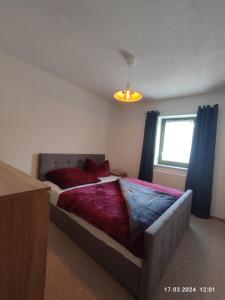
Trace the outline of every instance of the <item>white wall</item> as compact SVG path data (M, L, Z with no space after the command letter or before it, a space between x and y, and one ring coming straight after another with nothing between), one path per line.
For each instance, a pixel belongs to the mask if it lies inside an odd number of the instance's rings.
M0 52L0 135L1 139L0 150L0 159L5 161L21 169L28 173L35 175L36 169L36 154L40 152L91 153L107 153L108 135L111 118L111 114L114 108L113 104L91 93L41 70L31 65Z
M173 114L192 113L197 111L198 105L210 104L211 105L218 103L219 105L219 111L217 137L215 160L213 195L212 207L211 214L225 219L225 186L224 182L225 174L225 157L224 153L225 145L225 93L206 94L205 95L158 101L154 101L149 103L144 102L135 104L121 105L121 109L119 112L115 112L117 120L113 127L111 136L112 138L110 142L111 144L109 156L113 167L127 171L129 176L137 177L139 168L142 146L144 130L145 116L145 112L148 110L158 110L164 114ZM181 189L183 190L186 178L186 172L182 170L160 167L156 167L154 171L154 177L153 181L157 183L166 185Z

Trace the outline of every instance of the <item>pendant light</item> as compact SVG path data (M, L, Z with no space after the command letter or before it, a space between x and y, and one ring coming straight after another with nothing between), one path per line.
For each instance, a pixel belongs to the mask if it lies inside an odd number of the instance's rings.
M141 93L137 91L134 91L130 89L130 84L131 66L133 65L135 58L134 56L128 53L127 53L124 55L123 56L126 61L129 68L129 76L127 84L125 90L121 90L114 93L114 97L115 99L120 101L129 103L134 102L136 102L142 99L143 97Z

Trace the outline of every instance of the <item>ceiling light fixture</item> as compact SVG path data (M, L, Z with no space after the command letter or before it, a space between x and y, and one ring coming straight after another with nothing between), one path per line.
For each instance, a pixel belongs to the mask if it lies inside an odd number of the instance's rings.
M129 103L134 102L136 102L142 99L143 97L143 96L140 92L134 91L130 89L131 66L134 64L135 58L133 55L124 51L123 53L122 51L122 55L126 61L127 64L129 68L129 76L127 84L125 90L118 91L114 93L114 97L115 99L120 101Z

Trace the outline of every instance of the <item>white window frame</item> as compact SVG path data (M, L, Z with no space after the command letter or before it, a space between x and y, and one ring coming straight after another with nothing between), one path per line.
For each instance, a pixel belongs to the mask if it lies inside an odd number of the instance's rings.
M160 160L160 151L161 133L163 120L168 119L179 119L196 118L196 114L186 114L184 115L171 115L159 116L158 119L156 137L155 155L154 160L154 165L159 166L163 166L171 168L186 169L188 168L188 164L186 164L174 162L161 163Z

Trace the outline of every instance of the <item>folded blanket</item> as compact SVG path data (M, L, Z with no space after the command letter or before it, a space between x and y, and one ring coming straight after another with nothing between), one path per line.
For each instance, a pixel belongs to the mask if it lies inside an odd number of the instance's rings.
M131 233L132 245L137 244L137 240L141 239L144 231L152 224L176 201L175 197L159 191L152 189L148 187L137 184L130 182L125 179L119 179L120 188L127 206L129 218Z
M130 250L134 255L141 257L144 255L144 230L151 225L177 198L167 194L139 184L130 182L124 178L116 181L73 189L61 193L57 205L62 208L79 216L103 231Z

